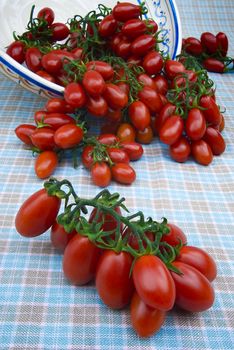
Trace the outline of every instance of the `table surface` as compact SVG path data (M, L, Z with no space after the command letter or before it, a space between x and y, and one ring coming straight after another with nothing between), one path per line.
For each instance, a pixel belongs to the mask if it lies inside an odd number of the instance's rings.
M234 349L234 275L233 271L234 257L234 104L234 74L210 74L217 86L217 99L222 109L226 109L225 117L226 125L223 135L227 144L226 152L220 157L215 157L211 165L204 167L190 161L184 164L175 163L169 158L167 148L155 140L153 144L146 147L142 160L134 164L137 174L137 180L133 186L125 187L112 183L109 191L117 191L127 199L127 204L132 211L143 210L147 215L159 220L164 216L182 228L187 235L190 244L206 249L217 260L218 276L214 284L216 295L215 303L211 309L203 313L191 314L178 310L169 312L165 324L156 335L148 339L140 339L131 328L129 316L129 310L113 311L104 306L97 295L93 284L83 287L72 287L64 277L61 267L62 257L51 246L48 233L30 240L19 236L14 227L14 218L17 210L23 201L32 193L41 188L42 182L35 177L31 152L27 152L12 131L21 123L32 123L33 113L44 105L45 100L24 90L4 77L0 75L0 135L1 139L0 158L0 225L1 229L0 244L0 349L46 349L50 350L81 349L92 350L129 349L184 349L188 350L209 349ZM231 44L229 53L234 57L234 11L233 0L218 1L214 0L199 1L189 0L177 0L181 19L184 37L191 36L199 37L202 31L218 32L223 31L228 34ZM81 167L76 170L72 168L71 159L65 159L56 171L56 178L67 178L72 182L80 195L91 197L99 190L91 182L89 174Z

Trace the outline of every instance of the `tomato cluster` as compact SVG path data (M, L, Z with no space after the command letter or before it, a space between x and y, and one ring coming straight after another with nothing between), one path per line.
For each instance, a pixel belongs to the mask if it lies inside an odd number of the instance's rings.
M122 309L130 304L130 312L132 325L137 334L143 337L151 336L160 329L166 318L166 314L175 306L191 312L199 312L209 309L214 301L214 292L211 282L216 278L217 270L216 265L212 257L202 249L187 245L187 237L179 227L164 220L161 224L150 218L145 219L143 213L139 212L133 215L123 216L122 211L127 209L123 203L124 199L120 199L118 194L110 194L106 189L92 199L82 199L77 196L70 182L66 180L59 181L52 179L45 183L45 188L35 193L24 202L16 215L15 224L17 230L22 236L33 237L42 234L51 227L51 244L63 253L63 273L72 285L80 286L95 281L97 291L103 303L113 309ZM64 213L58 214L62 200L65 201ZM87 207L91 207L91 213L87 215ZM64 186L68 186L68 191L63 190ZM74 203L69 200L73 197Z
M229 44L227 34L220 32L215 35L209 32L203 32L200 37L200 40L194 37L190 37L183 39L183 49L185 53L195 56L205 69L211 72L222 73L234 69L233 63L233 59L227 56ZM228 66L232 63L232 67Z

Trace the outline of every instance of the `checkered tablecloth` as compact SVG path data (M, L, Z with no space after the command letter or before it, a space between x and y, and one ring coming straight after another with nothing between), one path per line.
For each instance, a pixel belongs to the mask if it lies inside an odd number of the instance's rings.
M214 306L206 312L194 314L176 310L169 313L165 323L159 333L148 339L140 339L130 326L129 311L113 311L104 306L97 295L93 284L83 287L72 287L64 277L61 267L62 258L51 246L48 233L33 239L27 239L19 236L14 227L14 219L17 209L28 196L42 186L42 182L35 177L33 164L34 160L30 151L26 151L14 134L14 129L21 123L32 123L33 113L44 105L45 100L24 90L4 77L0 76L0 319L0 350L7 350L64 350L68 349L79 350L154 350L175 350L234 349L234 161L234 74L217 75L212 73L211 78L217 83L217 99L222 108L226 108L225 118L226 126L223 135L227 144L226 152L220 157L215 157L211 165L204 167L191 161L181 164L173 162L168 155L167 148L155 140L153 144L146 147L142 160L134 164L137 174L137 180L133 186L125 187L113 183L110 187L110 191L117 191L126 197L129 208L133 211L140 209L159 220L164 216L182 228L187 235L190 244L204 248L216 259L218 267L218 276L214 284L216 295ZM227 33L230 39L230 54L234 57L234 11L233 0L218 1L214 0L199 1L191 0L176 0L180 12L184 36L198 36L204 31L218 32L223 31ZM81 167L76 170L72 168L71 159L65 159L56 171L56 178L67 178L73 183L80 196L92 196L99 191L91 182L89 173Z

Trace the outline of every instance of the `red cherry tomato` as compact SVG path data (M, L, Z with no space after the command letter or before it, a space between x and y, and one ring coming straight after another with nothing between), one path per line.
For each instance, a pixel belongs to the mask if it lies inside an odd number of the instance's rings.
M136 260L133 269L133 279L135 287L137 292L140 297L147 305L160 310L165 311L172 309L175 301L175 286L172 278L169 271L162 261L156 256L150 255L142 256Z
M110 107L114 109L120 109L124 108L127 104L128 102L128 98L127 94L122 91L119 87L111 83L107 83L109 84L106 84L106 88L103 94L103 96Z
M213 305L214 299L214 291L209 281L203 274L193 267L189 265L179 261L174 261L173 266L177 268L183 274L178 274L171 271L171 274L175 284L176 292L176 298L175 303L181 308L187 311L193 312L197 312L204 311L208 309Z
M25 45L23 42L19 41L13 41L7 48L6 53L10 56L16 61L21 64L25 61Z
M114 165L113 165L111 169L112 178L117 182L123 184L128 185L132 184L135 180L136 179L136 175L135 171L129 164L123 163L118 163Z
M106 118L111 121L115 122L119 122L122 118L122 113L121 109L116 110L112 109L109 106L106 114ZM111 125L113 125L112 122Z
M183 231L176 225L171 223L168 223L167 225L170 230L168 234L164 234L161 239L162 242L165 242L173 246L176 246L181 243L182 245L187 244L187 238Z
M159 115L156 116L155 121L155 129L158 134L160 130L165 121L172 115L174 114L176 110L176 106L168 102L168 103L164 105L160 111Z
M128 123L121 123L117 130L117 135L121 142L135 142L136 132L132 125Z
M18 138L24 143L27 145L32 146L33 144L31 138L31 134L35 131L36 127L36 126L28 124L21 124L15 129L15 133Z
M116 252L110 250L106 250L102 255L99 261L96 274L96 288L100 297L104 303L106 305L113 309L120 309L128 305L131 299L134 289L132 279L130 276L130 271L132 263L132 259L131 255L125 252L116 253Z
M169 87L168 84L168 82L166 78L162 75L156 75L153 79L155 86L155 90L159 93L163 95L166 95Z
M182 162L184 162L188 159L191 152L191 148L190 144L186 138L182 136L181 138L171 145L170 146L169 150L171 158L178 162L184 163Z
M126 60L131 54L131 41L129 39L125 38L121 40L120 41L116 46L114 51L116 54L118 56Z
M42 63L41 62L42 58L42 54L39 49L35 47L31 47L26 50L25 58L25 62L27 66L31 71L35 72L39 71L42 67Z
M57 154L53 151L51 151L47 150L49 151L44 151L38 155L37 159L36 159L34 167L37 177L41 179L44 179L52 175L58 164L58 158Z
M131 19L138 18L141 14L141 7L138 5L133 4L128 2L124 2L120 3L120 2L115 5L112 11L114 17L117 21L121 22L125 22Z
M152 142L154 134L153 135L153 130L151 126L146 127L143 131L139 130L137 131L136 138L137 142L141 143L142 144L150 144Z
M96 223L97 222L101 222L103 223L101 228L102 228L103 231L115 231L118 225L118 223L114 217L111 214L107 213L102 213L101 211L97 217L97 210L98 209L94 208L91 213L89 218L89 222L93 222L95 218ZM118 207L117 206L114 210L117 212L115 213L121 214L121 209ZM112 235L110 236L111 238L115 239L115 232L112 238Z
M52 226L55 221L59 211L60 207L61 201L58 197L54 196L48 196L46 189L41 189L30 196L22 205L18 211L15 220L15 225L16 229L22 236L29 237L34 237L42 234L46 231Z
M119 138L114 134L108 133L104 133L100 135L99 135L97 139L98 139L98 140L101 144L110 145L116 144L119 140Z
M222 32L220 32L216 35L217 43L217 47L221 54L225 57L227 55L228 49L228 38L226 34Z
M49 52L42 57L41 62L42 66L47 72L51 74L55 74L59 72L63 65L61 60L59 56L52 52Z
M50 28L52 31L52 38L54 41L58 41L65 40L68 36L70 32L68 27L63 23L57 22L58 23L53 23L50 27Z
M157 23L152 19L150 18L143 21L146 23L147 28L147 32L151 34L155 34L158 30L158 27Z
M222 118L220 113L219 108L216 103L212 97L208 95L206 97L205 95L200 98L199 106L200 105L203 109L204 107L203 113L207 122L212 124L213 125L219 125L221 121Z
M177 115L172 115L165 121L159 131L159 136L161 141L166 144L171 145L175 143L182 135L184 125L183 121L181 117Z
M64 227L55 221L51 228L50 235L51 242L54 248L60 251L60 252L64 252L65 249L70 240L78 233L75 230L69 233L65 231Z
M144 56L143 65L144 70L145 68L146 73L150 75L154 75L160 73L163 67L163 59L160 53L156 51L152 51L148 53Z
M93 115L93 116L100 117L106 116L106 115L108 111L108 106L106 100L101 96L93 97L89 96L87 100L86 106L89 113Z
M83 138L84 132L83 134L83 129L77 125L73 124L67 124L62 126L56 130L54 136L54 140L57 146L63 149L68 149L76 146L80 143Z
M49 27L53 22L55 17L54 11L51 8L47 7L42 8L39 12L38 11L37 18L42 19L46 21Z
M200 40L196 38L192 37L189 37L185 39L185 48L186 52L194 56L200 56L202 54L203 50L203 48Z
M52 113L64 113L66 112L66 108L67 104L65 100L60 98L50 98L47 102L45 106L47 112Z
M50 74L43 70L38 70L40 71L36 71L36 74L41 77L49 81L49 82L56 83L56 79Z
M68 124L74 124L76 123L75 119L71 117L68 115L62 113L58 113L54 112L56 113L47 113L46 116L40 121L48 125L53 129L56 130L62 126Z
M202 64L203 66L207 71L219 73L224 73L225 69L225 67L224 63L217 59L212 57L209 57L204 60L203 60Z
M184 66L181 62L172 60L169 59L168 61L167 59L164 65L165 72L168 78L168 79L173 80L179 73L183 73L185 71L185 67Z
M106 84L101 74L98 72L94 70L86 71L83 77L82 84L85 90L89 95L93 97L97 97L101 95L104 92Z
M130 120L133 125L137 130L141 130L143 131L146 127L150 125L150 112L146 104L141 101L134 101L134 102L130 104L128 111Z
M166 313L165 311L159 310L146 305L136 292L135 292L132 298L131 303L130 309L132 326L139 336L144 337L148 337L156 333L161 327L165 321Z
M38 128L34 130L30 136L33 145L41 150L53 150L55 147L54 134L54 130L48 127L41 127L43 128Z
M111 80L112 79L114 75L114 71L111 65L105 62L96 60L97 61L89 61L86 65L87 70L94 70L100 73L105 81L107 80Z
M163 106L163 105L162 101L158 92L147 86L145 86L139 93L138 95L140 100L141 101L148 107L151 112L159 113Z
M133 161L137 160L141 158L144 152L143 148L139 143L133 142L132 142L125 141L121 142L121 148L122 146L124 150L128 155L130 160Z
M147 86L153 89L154 91L156 88L156 86L153 79L151 77L144 73L140 74L137 78L137 79L141 84L142 82L143 87Z
M217 40L217 39L214 34L213 34L209 32L205 32L201 34L200 40L203 48L205 52L209 53L207 54L212 54L216 53L218 45Z
M217 275L217 267L215 262L213 258L205 251L204 250L197 247L189 246L184 246L180 249L179 254L176 258L176 261L179 261L192 266L202 273L211 283L216 277Z
M117 148L113 147L111 147L107 149L108 154L112 162L116 164L117 163L129 163L130 160L128 155L124 150L124 149Z
M100 257L101 250L96 246L86 237L77 233L69 242L66 247L64 252L63 263L63 271L66 278L74 285L82 285L86 284L92 280L95 276L96 269L98 261Z
M83 107L84 106L86 102L86 98L84 90L81 84L73 82L74 83L69 83L65 88L64 93L64 97L67 103L74 107L79 108Z
M131 46L131 51L133 55L140 56L144 56L146 53L147 52L154 48L154 47L156 44L156 39L151 35L147 34L143 34L135 39L132 43Z
M103 18L101 22L99 23L98 32L101 37L107 38L111 36L116 32L118 25L118 23L112 14L110 14Z
M105 187L109 185L111 180L111 172L110 168L108 164L104 162L96 162L91 168L91 175L93 183L97 186L101 187Z
M127 37L131 39L137 38L139 36L143 34L145 34L147 27L146 29L146 25L142 20L138 19L132 19L127 21L122 25L121 32Z
M94 149L94 147L90 145L88 145L84 147L81 155L82 163L87 169L91 169L92 166L94 162L92 154Z
M185 130L188 137L193 141L201 139L204 135L206 130L206 121L202 111L197 108L194 108L189 111L185 124Z
M225 141L219 131L212 127L207 127L205 134L203 138L209 145L214 155L219 155L223 153L225 151L226 145Z
M213 158L213 155L212 150L208 143L203 140L199 140L192 142L191 147L192 154L196 162L197 162L202 165L208 165L212 162Z

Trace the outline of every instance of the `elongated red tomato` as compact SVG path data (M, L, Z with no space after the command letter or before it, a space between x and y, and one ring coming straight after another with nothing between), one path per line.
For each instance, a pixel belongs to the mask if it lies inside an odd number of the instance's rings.
M88 238L77 233L69 242L66 247L64 252L63 263L63 270L64 274L69 281L74 285L83 285L89 282L94 278L97 266L98 261L101 253L101 250L91 242Z
M117 3L117 5L115 5L112 11L114 17L117 21L124 22L128 21L129 19L138 18L141 14L141 7L138 5L133 4L128 2L124 2L120 3Z
M92 180L94 184L101 187L105 187L108 186L111 180L111 172L110 168L108 164L102 161L103 162L96 162L91 168L91 174Z
M129 107L128 111L130 119L133 125L136 129L141 130L143 131L146 127L150 125L150 113L149 109L146 105L146 104L141 101L134 101Z
M56 55L53 51L44 55L41 60L42 66L46 71L47 72L51 74L55 74L59 72L62 67L62 61L58 55Z
M68 149L77 146L81 141L83 137L83 129L77 125L73 124L70 123L62 126L55 131L54 138L55 142L57 146L63 149Z
M130 301L133 294L134 288L132 279L130 276L130 271L132 263L132 259L131 255L125 252L116 253L116 252L110 250L106 250L102 255L99 261L96 274L96 288L100 297L104 303L111 308L116 309L120 309L128 305Z
M182 119L180 116L176 115L172 115L167 119L166 120L162 126L159 132L159 136L161 141L166 144L171 145L175 143L181 136L183 131L184 124Z
M169 150L171 158L180 163L184 162L188 159L191 152L191 149L190 144L186 138L182 136L181 138L171 145L170 146Z
M227 54L228 50L228 38L226 34L222 32L219 32L216 36L217 42L217 46L220 51L223 57L224 55L224 58Z
M183 231L176 225L171 223L168 223L167 226L168 226L170 230L168 234L164 234L161 239L162 242L166 242L171 245L173 246L177 246L178 244L182 243L183 245L187 243L187 238Z
M58 197L54 196L48 196L46 189L41 189L30 196L22 205L18 211L15 220L15 225L16 229L22 236L29 237L34 237L40 235L49 229L54 223L58 214L60 207L61 201Z
M100 96L104 91L106 86L105 82L101 74L98 72L94 70L88 70L84 75L83 77L82 84L87 93L91 96L94 97Z
M148 107L151 112L159 113L163 106L163 104L159 94L157 91L147 86L145 86L139 93L138 95L140 100L141 101Z
M103 133L97 137L98 141L102 144L109 145L113 145L119 142L119 138L114 134L108 133Z
M106 88L103 94L103 96L110 107L114 109L120 109L124 108L127 104L128 102L128 98L127 94L122 91L118 86L111 83L107 83L109 84L106 84Z
M102 20L99 24L98 28L98 32L100 36L105 38L108 37L112 36L115 33L118 26L118 23L112 14L110 14L103 18Z
M114 75L114 71L111 65L105 62L96 60L97 61L90 61L86 64L87 70L94 70L100 73L105 81L107 80L111 80L112 79Z
M114 147L109 147L107 151L109 156L113 163L129 163L130 160L128 154L124 151L126 150Z
M30 136L31 139L34 146L35 146L41 150L53 150L55 147L56 146L54 140L54 130L48 127L41 127L43 128L38 128L34 130Z
M185 123L185 129L187 134L191 140L197 140L201 139L204 135L206 130L206 121L202 111L197 108L194 108L189 111L188 116Z
M202 140L196 140L198 141L194 141L191 145L191 148L192 154L194 158L196 161L197 162L202 165L208 165L212 162L213 158L213 155L212 150L208 143L206 141Z
M168 82L166 78L162 75L158 74L159 75L156 75L153 79L155 86L155 90L159 93L163 95L166 95L169 87L168 84Z
M176 290L176 305L187 311L196 312L204 311L210 308L213 304L215 296L214 291L208 279L199 271L192 266L179 261L174 261L173 266L177 268L183 274L178 274L171 271L172 278L173 278Z
M25 62L27 66L31 71L35 72L39 71L42 67L41 61L42 57L42 54L39 49L35 47L30 47L32 48L28 48L25 55Z
M81 84L73 82L71 83L69 83L65 88L64 93L64 97L67 103L76 108L80 108L84 106L86 102L86 98L84 90Z
M147 28L145 23L142 20L138 19L130 19L124 23L121 29L121 32L129 38L132 39L137 37L145 33Z
M159 115L156 116L155 121L155 129L158 134L159 132L159 131L164 123L169 117L175 113L176 108L177 107L169 102L168 103L164 105L160 111Z
M192 54L190 55L198 56L202 54L203 50L203 48L200 40L194 37L189 37L185 39L185 48L186 52Z
M36 175L41 179L44 179L52 175L58 164L58 158L57 154L53 151L47 150L49 151L44 151L39 154L35 162L34 168L35 170Z
M166 315L166 312L158 309L152 308L144 303L144 301L140 298L136 292L135 292L132 298L131 303L130 309L131 315L131 322L134 329L140 337L148 337L152 335L158 331L164 323Z
M75 119L70 116L66 114L60 113L54 112L56 113L47 113L45 117L43 118L42 122L49 125L49 126L55 130L56 130L62 126L65 125L70 124L74 124L76 123Z
M87 104L86 105L88 112L94 116L98 117L102 117L106 115L108 111L108 105L105 99L101 96L93 97L89 96L87 100Z
M42 8L39 12L38 11L37 18L42 19L46 21L48 25L51 25L53 23L55 16L54 12L51 8L47 7Z
M203 113L207 122L212 124L215 125L219 125L221 121L222 118L221 115L219 108L214 100L211 96L207 95L208 96L203 96L200 98L200 102L199 105L203 108Z
M133 161L137 160L141 158L144 152L143 148L140 143L134 142L130 142L125 141L121 142L121 145L125 151L128 155L131 161Z
M170 310L173 306L175 301L175 286L168 269L164 264L157 256L149 255L145 255L137 259L134 265L133 270L133 278L135 287L138 294L143 301L148 305L154 308L161 310L166 311Z
M176 258L176 261L179 261L192 266L198 270L211 282L216 278L217 274L217 267L215 262L213 258L204 250L200 248L192 246L184 246L180 249L179 254Z
M88 169L92 169L91 168L94 162L92 152L93 154L94 147L92 145L88 145L84 147L81 155L82 162L84 166Z
M156 39L151 35L147 34L143 34L135 39L132 43L131 46L131 51L133 55L139 56L143 56L154 47L156 43Z
M46 110L50 113L60 113L62 114L66 112L66 106L67 104L65 100L61 98L50 98L47 102L45 106Z
M180 73L183 73L185 71L185 67L184 66L181 62L172 60L166 60L164 67L165 71L166 74L169 79L172 80Z
M33 145L32 141L30 137L33 132L35 131L36 127L36 126L29 124L21 124L15 129L15 133L18 138L24 143L27 145L31 146Z
M51 226L50 236L51 242L54 248L55 248L61 252L65 252L64 251L68 243L77 233L75 230L71 232L67 233L62 225L60 225L56 220L52 227Z
M220 132L214 128L210 126L211 127L207 127L205 134L203 138L209 145L214 155L219 155L223 153L225 151L226 145L225 141L223 137Z
M117 135L121 142L125 141L130 142L135 142L136 132L134 128L131 124L127 123L121 123L117 130Z
M202 64L203 66L207 71L219 73L224 73L225 69L225 66L223 62L217 59L212 57L209 57L204 60L203 60Z
M218 46L217 39L215 35L209 32L203 32L201 35L200 40L204 50L205 51L210 54L212 54L216 53Z
M163 67L163 59L160 53L156 51L152 51L148 53L144 57L143 63L143 67L148 74L150 75L154 75L160 73Z
M25 58L25 45L23 42L19 41L13 41L7 48L6 53L10 56L16 61L22 64L24 62Z
M143 87L146 86L147 86L155 90L156 88L154 81L148 74L143 73L141 74L137 77L137 80L141 83Z
M117 163L111 167L111 171L112 177L115 181L120 183L122 184L129 185L135 181L136 177L136 173L135 171L129 164L125 163Z

